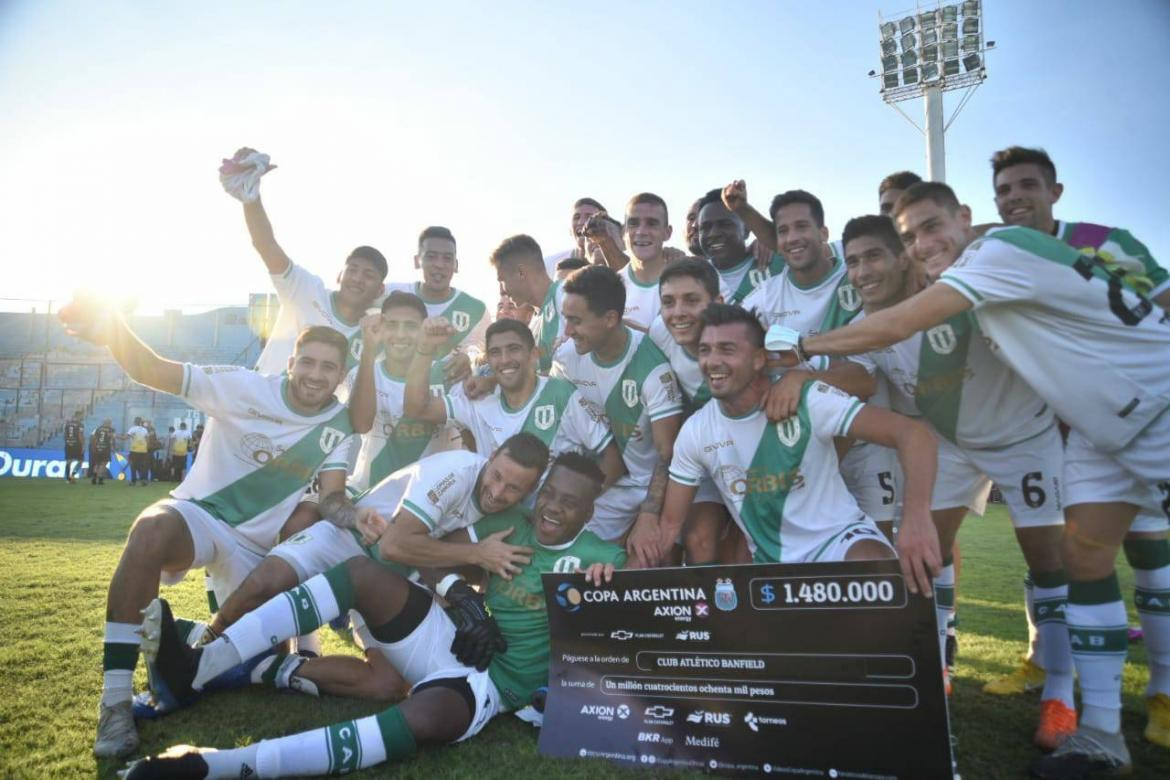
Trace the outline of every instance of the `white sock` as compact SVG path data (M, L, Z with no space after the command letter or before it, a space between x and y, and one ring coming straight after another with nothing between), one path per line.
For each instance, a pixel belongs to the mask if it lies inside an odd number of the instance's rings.
M353 721L349 721L276 739L259 742L256 758L256 770L260 778L300 775L341 774L381 763L387 759L386 745L376 716L369 716Z
M1042 700L1057 699L1070 708L1075 707L1073 693L1074 687L1073 666L1068 628L1065 619L1068 589L1063 571L1055 574L1045 573L1036 576L1045 585L1033 584L1033 619L1038 634L1043 668L1047 671L1042 696Z
M945 667L945 649L948 627L953 622L955 574L953 562L948 562L942 568L934 581L936 613L938 625L938 639L940 647L940 658Z
M260 742L245 747L227 750L201 750L200 753L208 766L207 778L232 778L255 777L256 758Z
M101 706L109 706L122 702L130 701L133 696L133 675L142 638L139 624L107 622L104 629L103 658L103 685L101 699Z
M1081 724L1110 733L1120 733L1121 679L1128 647L1128 629L1125 605L1122 601L1115 572L1102 580L1086 582L1070 582L1066 617L1076 672L1079 678L1082 694Z
M1160 693L1170 695L1170 565L1150 570L1134 569L1135 585L1135 600L1144 636L1143 641L1146 646L1150 677L1146 692L1147 697Z

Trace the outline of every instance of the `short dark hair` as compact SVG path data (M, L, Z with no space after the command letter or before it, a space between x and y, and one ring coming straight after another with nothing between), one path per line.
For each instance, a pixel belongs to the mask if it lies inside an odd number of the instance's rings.
M626 300L626 289L619 275L608 267L593 265L573 271L564 281L563 289L566 294L575 294L584 297L590 311L595 315L603 316L609 311L616 311L620 317L624 315Z
M544 269L543 255L539 245L531 236L524 234L517 234L503 240L489 256L489 261L493 267L512 267L518 264L537 265Z
M710 262L702 259L688 258L666 266L659 279L659 286L676 277L688 277L697 280L704 288L713 300L720 294L718 273Z
M509 318L501 318L490 324L486 331L484 345L489 348L492 337L501 333L514 333L518 335L527 348L531 349L535 347L535 339L529 327L520 321Z
M585 259L578 257L571 256L562 259L556 264L556 271L571 271L588 266L590 264Z
M521 432L508 437L495 452L504 453L524 468L538 470L543 473L548 464L549 458L549 451L547 446L537 437L531 433Z
M929 200L953 214L959 208L960 204L953 190L945 183L924 181L913 185L901 194L894 206L892 213L895 217L908 207L916 203Z
M660 206L664 213L664 222L669 225L669 214L667 205L664 199L654 193L646 192L642 192L631 197L627 204L627 210L631 207L637 204L648 204Z
M749 335L749 339L757 348L763 348L765 340L765 331L758 318L755 309L749 311L738 305L713 302L705 308L700 321L700 335L707 326L717 326L740 323L745 325Z
M349 351L349 343L345 336L334 328L327 326L318 325L308 327L301 331L296 340L294 347L294 354L305 344L317 342L332 346L338 350L341 358L340 363L344 367Z
M879 197L887 191L892 189L901 191L907 189L914 184L922 181L922 178L916 173L909 171L898 171L887 176L880 182L878 191Z
M856 238L863 236L870 236L878 239L896 256L901 255L905 250L904 245L893 222L887 215L867 215L854 218L848 221L843 231L842 240L843 247Z
M384 279L388 272L388 264L383 254L376 249L370 246L363 245L357 247L351 251L346 260L357 258L366 260L371 263L379 272L381 277Z
M381 312L386 313L392 308L410 308L420 315L421 318L425 320L428 316L426 305L417 295L401 290L393 290L384 300L381 307Z
M697 206L698 206L697 212L707 205L715 203L723 204L722 197L722 189L713 189L710 190L698 200Z
M419 233L418 245L420 252L425 239L442 239L451 241L453 244L457 242L450 229L442 226L428 226Z
M824 211L822 203L815 195L803 190L789 190L774 197L771 203L769 214L770 218L775 221L777 211L784 206L801 203L808 205L817 227L824 227Z
M559 466L575 472L584 476L594 483L598 489L604 484L605 478L604 473L594 459L580 452L566 451L558 455L554 460L549 469L550 473Z
M1001 171L1016 165L1029 163L1038 165L1043 173L1047 182L1050 186L1056 183L1057 175L1055 166L1048 154L1042 149L1029 148L1018 146L1011 146L994 153L990 161L993 169L993 176L997 176Z
M601 211L607 211L603 205L598 201L590 197L582 197L574 201L573 208L576 209L583 205L589 205Z

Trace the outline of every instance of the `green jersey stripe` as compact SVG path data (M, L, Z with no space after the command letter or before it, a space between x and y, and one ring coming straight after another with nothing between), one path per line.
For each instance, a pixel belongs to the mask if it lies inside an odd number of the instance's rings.
M434 520L422 509L417 504L405 498L402 503L402 508L408 510L418 518L427 527L429 531L433 531L436 524Z

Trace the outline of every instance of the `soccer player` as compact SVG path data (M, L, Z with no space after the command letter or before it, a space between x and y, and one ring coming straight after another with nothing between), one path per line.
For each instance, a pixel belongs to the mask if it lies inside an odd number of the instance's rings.
M99 757L124 756L139 744L131 710L132 680L140 642L137 623L141 610L156 596L160 582L178 583L192 567L208 569L220 604L276 542L277 535L313 474L320 468L323 485L343 489L349 438L353 430L347 411L332 395L342 376L349 345L342 334L322 326L306 329L298 340L285 377L263 375L238 366L196 366L163 359L141 342L118 313L90 301L76 301L63 308L59 315L68 330L107 348L131 378L146 386L178 396L213 419L202 445L208 451L170 496L146 508L135 520L110 584L107 604L103 663L104 679L95 752Z
M496 320L503 319L514 319L520 321L527 326L531 321L534 311L530 305L518 304L506 295L501 295L497 305Z
M555 270L560 261L571 257L586 259L588 255L585 236L582 231L584 224L595 214L606 211L605 207L598 201L590 197L583 197L575 201L571 210L570 227L570 233L573 243L573 248L554 253L543 259L546 272L550 277L556 276Z
M81 411L77 411L70 420L65 423L64 430L65 459L66 461L65 478L68 483L74 484L77 480L74 474L74 462L80 467L84 458L84 436L83 415Z
M922 181L920 176L910 171L899 171L889 175L880 182L878 191L879 197L879 213L884 216L892 216L894 205L903 192L914 184Z
M723 190L714 189L708 192L699 202L698 225L698 239L703 254L716 269L720 277L720 292L725 302L733 304L740 303L764 281L783 270L783 258L774 254L767 265L761 268L757 258L747 247L748 228L743 218L725 203ZM743 210L747 204L746 185L735 189L744 202L742 207L737 199L731 201L737 210Z
M583 268L591 264L600 264L598 263L591 263L582 258L572 257L568 257L559 261L556 266L555 280L562 281L570 274L579 268Z
M553 456L565 451L585 452L599 458L609 486L626 472L612 432L594 415L583 395L572 383L563 378L541 376L537 373L535 341L530 330L515 320L498 321L489 326L487 360L497 384L493 392L471 401L459 388L440 397L431 396L426 379L437 344L441 344L450 330L450 325L440 317L423 322L423 333L410 366L405 387L405 411L412 417L433 424L452 422L471 432L475 440L477 453L490 454L509 437L522 432L534 435L546 445Z
M977 240L969 213L945 184L923 182L906 190L895 209L898 230L911 255L941 275L938 282L899 304L849 326L802 339L794 334L776 334L776 343L790 339L796 353L842 355L875 351L934 327L972 308L982 332L998 346L998 356L1021 375L1071 429L1066 449L1063 482L1067 529L1061 549L1069 584L1066 616L1083 703L1078 730L1057 751L1033 764L1032 771L1042 777L1079 776L1091 770L1127 771L1131 760L1120 730L1120 683L1127 642L1126 617L1114 566L1119 547L1138 509L1167 512L1170 487L1170 414L1170 322L1157 314L1153 302L1125 288L1121 277L1094 256L1084 255L1055 238L1021 227L993 229ZM1157 693L1170 693L1170 675L1150 675ZM1109 381L1085 381L1103 375Z
M698 216L702 197L693 202L688 209L685 220L685 239L687 247L691 257L698 258L702 258L704 255L699 239L698 228Z
M576 271L564 283L565 296L562 306L567 342L557 350L552 374L569 380L578 388L595 418L608 420L628 472L598 500L589 528L605 540L624 539L632 558L644 567L652 558L646 554L657 544L657 528L673 444L682 421L683 399L668 360L647 335L624 326L625 288L616 272L607 268L593 266Z
M455 239L450 230L439 226L431 226L419 233L418 254L414 257L415 268L422 270L422 282L387 284L387 291L399 290L415 294L425 303L429 317L445 317L454 327L440 354L447 357L445 370L447 382L460 381L471 373L472 363L479 359L484 349L484 333L490 321L485 304L480 300L452 286L451 281L458 268Z
M626 257L619 249L612 236L605 228L603 215L596 215L585 223L583 230L589 242L599 245L610 269L617 271L626 289L626 309L622 319L630 326L645 332L658 314L658 279L668 262L663 247L672 234L666 202L659 196L645 191L633 196L627 203L623 232L629 254L627 263L619 259Z
M462 533L464 539L487 536L512 527L513 538L533 549L533 559L509 582L493 574L481 599L458 576L446 575L437 588L453 606L458 625L428 592L365 558L356 558L265 603L227 649L238 648L238 654L217 662L208 651L189 651L171 629L163 609L160 627L146 626L147 633L159 632L159 668L167 667L168 684L177 689L208 678L240 657L265 651L271 642L320 624L351 606L361 614L371 648L385 655L413 686L410 697L382 713L231 750L188 749L142 760L129 768L127 780L154 778L224 778L341 773L409 757L420 743L460 741L475 736L494 715L523 708L548 680L549 631L541 573L587 569L586 578L598 584L624 563L625 553L583 529L605 478L590 459L566 452L555 461L528 523L505 516L486 518ZM315 607L311 612L292 608L303 598ZM480 661L480 668L464 664L458 656Z
M564 296L562 280L554 281L544 265L539 244L530 236L519 234L506 239L493 251L489 259L496 271L502 294L509 296L519 304L532 306L537 312L529 326L540 351L539 372L547 374L552 365L553 355L564 339L564 322L560 313Z
M109 467L115 436L111 420L107 418L92 432L90 440L90 450L89 467L91 484L104 485L104 479L109 473Z
M149 456L148 445L149 433L144 426L141 417L135 417L134 423L127 431L126 436L129 440L129 457L131 478L128 482L129 487L136 484L147 485L147 476L149 465L148 460Z
M963 312L924 333L918 333L886 349L851 358L867 370L888 380L893 409L927 420L939 439L939 465L931 507L942 550L949 551L968 510L981 514L992 482L999 487L1010 513L1032 582L1037 584L1034 610L1044 637L1045 667L1052 670L1044 686L1036 744L1047 750L1055 749L1076 728L1071 650L1063 616L1068 587L1059 554L1063 527L1060 482L1063 460L1063 446L1052 411L1021 377L995 356L970 312ZM855 218L846 225L843 236L848 277L863 299L865 317L895 305L920 291L920 282L891 220L881 215ZM953 623L955 571L948 554L934 586L944 658L948 627Z
M840 476L833 438L849 436L895 447L908 475L905 514L898 548L922 550L922 557L901 562L911 591L930 592L930 570L938 566L937 537L929 515L929 498L935 475L936 448L934 438L925 424L867 405L822 382L807 382L796 414L781 422L770 422L760 407L770 384L765 369L764 330L755 315L739 306L711 303L704 312L699 345L699 363L714 399L687 420L676 442L661 524L661 546L668 544L678 532L703 477L712 479L748 541L755 562L802 562L855 560L896 557L882 533L851 497Z
M1170 276L1152 257L1146 247L1126 230L1088 223L1056 221L1052 209L1063 193L1063 184L1058 182L1054 163L1043 150L1013 146L995 153L991 160L997 210L1005 223L1031 228L1053 235L1082 252L1098 256L1108 267L1119 272L1124 286L1153 300L1165 309L1170 307ZM1153 677L1167 672L1153 672L1155 666L1170 667L1170 612L1157 606L1163 601L1162 592L1170 589L1170 543L1167 539L1167 518L1159 513L1139 512L1122 546L1135 575L1135 601L1143 628ZM1043 683L1044 675L1042 641L1028 610L1029 654L1014 672L985 686L987 692L1001 694L1018 693ZM1156 693L1156 685L1148 690L1150 719L1144 737L1163 746L1170 747L1170 697ZM1034 582L1025 580L1026 602L1031 605L1034 599Z
M278 375L284 372L296 340L306 327L328 326L343 334L349 344L344 368L353 367L361 354L360 319L376 300L384 294L384 281L388 268L385 257L373 247L359 246L350 253L337 277L337 290L329 290L322 279L293 262L277 242L271 223L261 200L258 186L252 191L229 190L229 194L242 202L245 220L252 243L269 273L281 305L277 320L257 362L256 369L265 374ZM245 147L236 152L232 160L246 167L254 167L263 175L274 167L269 165L267 156Z

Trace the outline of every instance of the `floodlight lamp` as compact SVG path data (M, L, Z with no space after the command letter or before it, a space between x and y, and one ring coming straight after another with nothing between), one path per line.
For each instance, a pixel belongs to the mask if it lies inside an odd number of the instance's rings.
M965 0L962 4L962 13L964 17L977 17L980 13L980 5L978 0Z
M939 39L938 31L936 29L933 29L922 32L922 43L924 46L937 44Z
M982 65L981 59L978 54L970 54L962 59L965 70L969 72L980 69Z
M917 83L919 79L917 68L908 68L903 71L903 82L905 85L909 85Z
M942 44L942 54L944 58L954 58L958 56L958 51L959 47L957 41L944 41Z
M897 26L892 22L886 22L880 25L880 30L881 38L883 41L892 39L897 31Z
M902 19L899 24L900 31L903 33L908 33L914 31L916 24L914 16L907 16Z
M961 49L964 53L968 53L978 51L979 47L979 40L977 35L967 35L962 38L961 45Z
M940 78L939 67L937 63L925 63L922 68L922 75L923 81L928 82L936 81Z
M917 37L913 34L904 34L901 39L901 44L903 51L910 51L917 47Z
M944 23L953 23L957 21L959 9L958 5L949 5L942 8L941 16Z
M881 50L883 55L888 55L896 53L898 47L897 42L892 39L881 41Z
M955 76L959 74L960 66L959 60L955 59L953 60L948 60L944 61L944 76Z
M923 13L918 16L918 20L919 24L923 29L932 28L936 25L937 19L936 15L934 11Z
M917 63L917 54L912 50L903 52L901 59L902 66L907 68L915 66Z
M953 22L942 24L942 39L945 40L953 41L958 39L958 25Z
M962 26L962 33L965 35L977 34L979 31L979 19L976 17L967 17L963 19Z
M899 87L899 77L896 71L892 73L888 73L883 76L883 89L891 89Z
M898 60L896 56L892 54L882 57L882 68L885 73L895 72L898 67Z
M937 61L939 58L939 48L937 45L923 46L922 53L922 57L923 61Z

